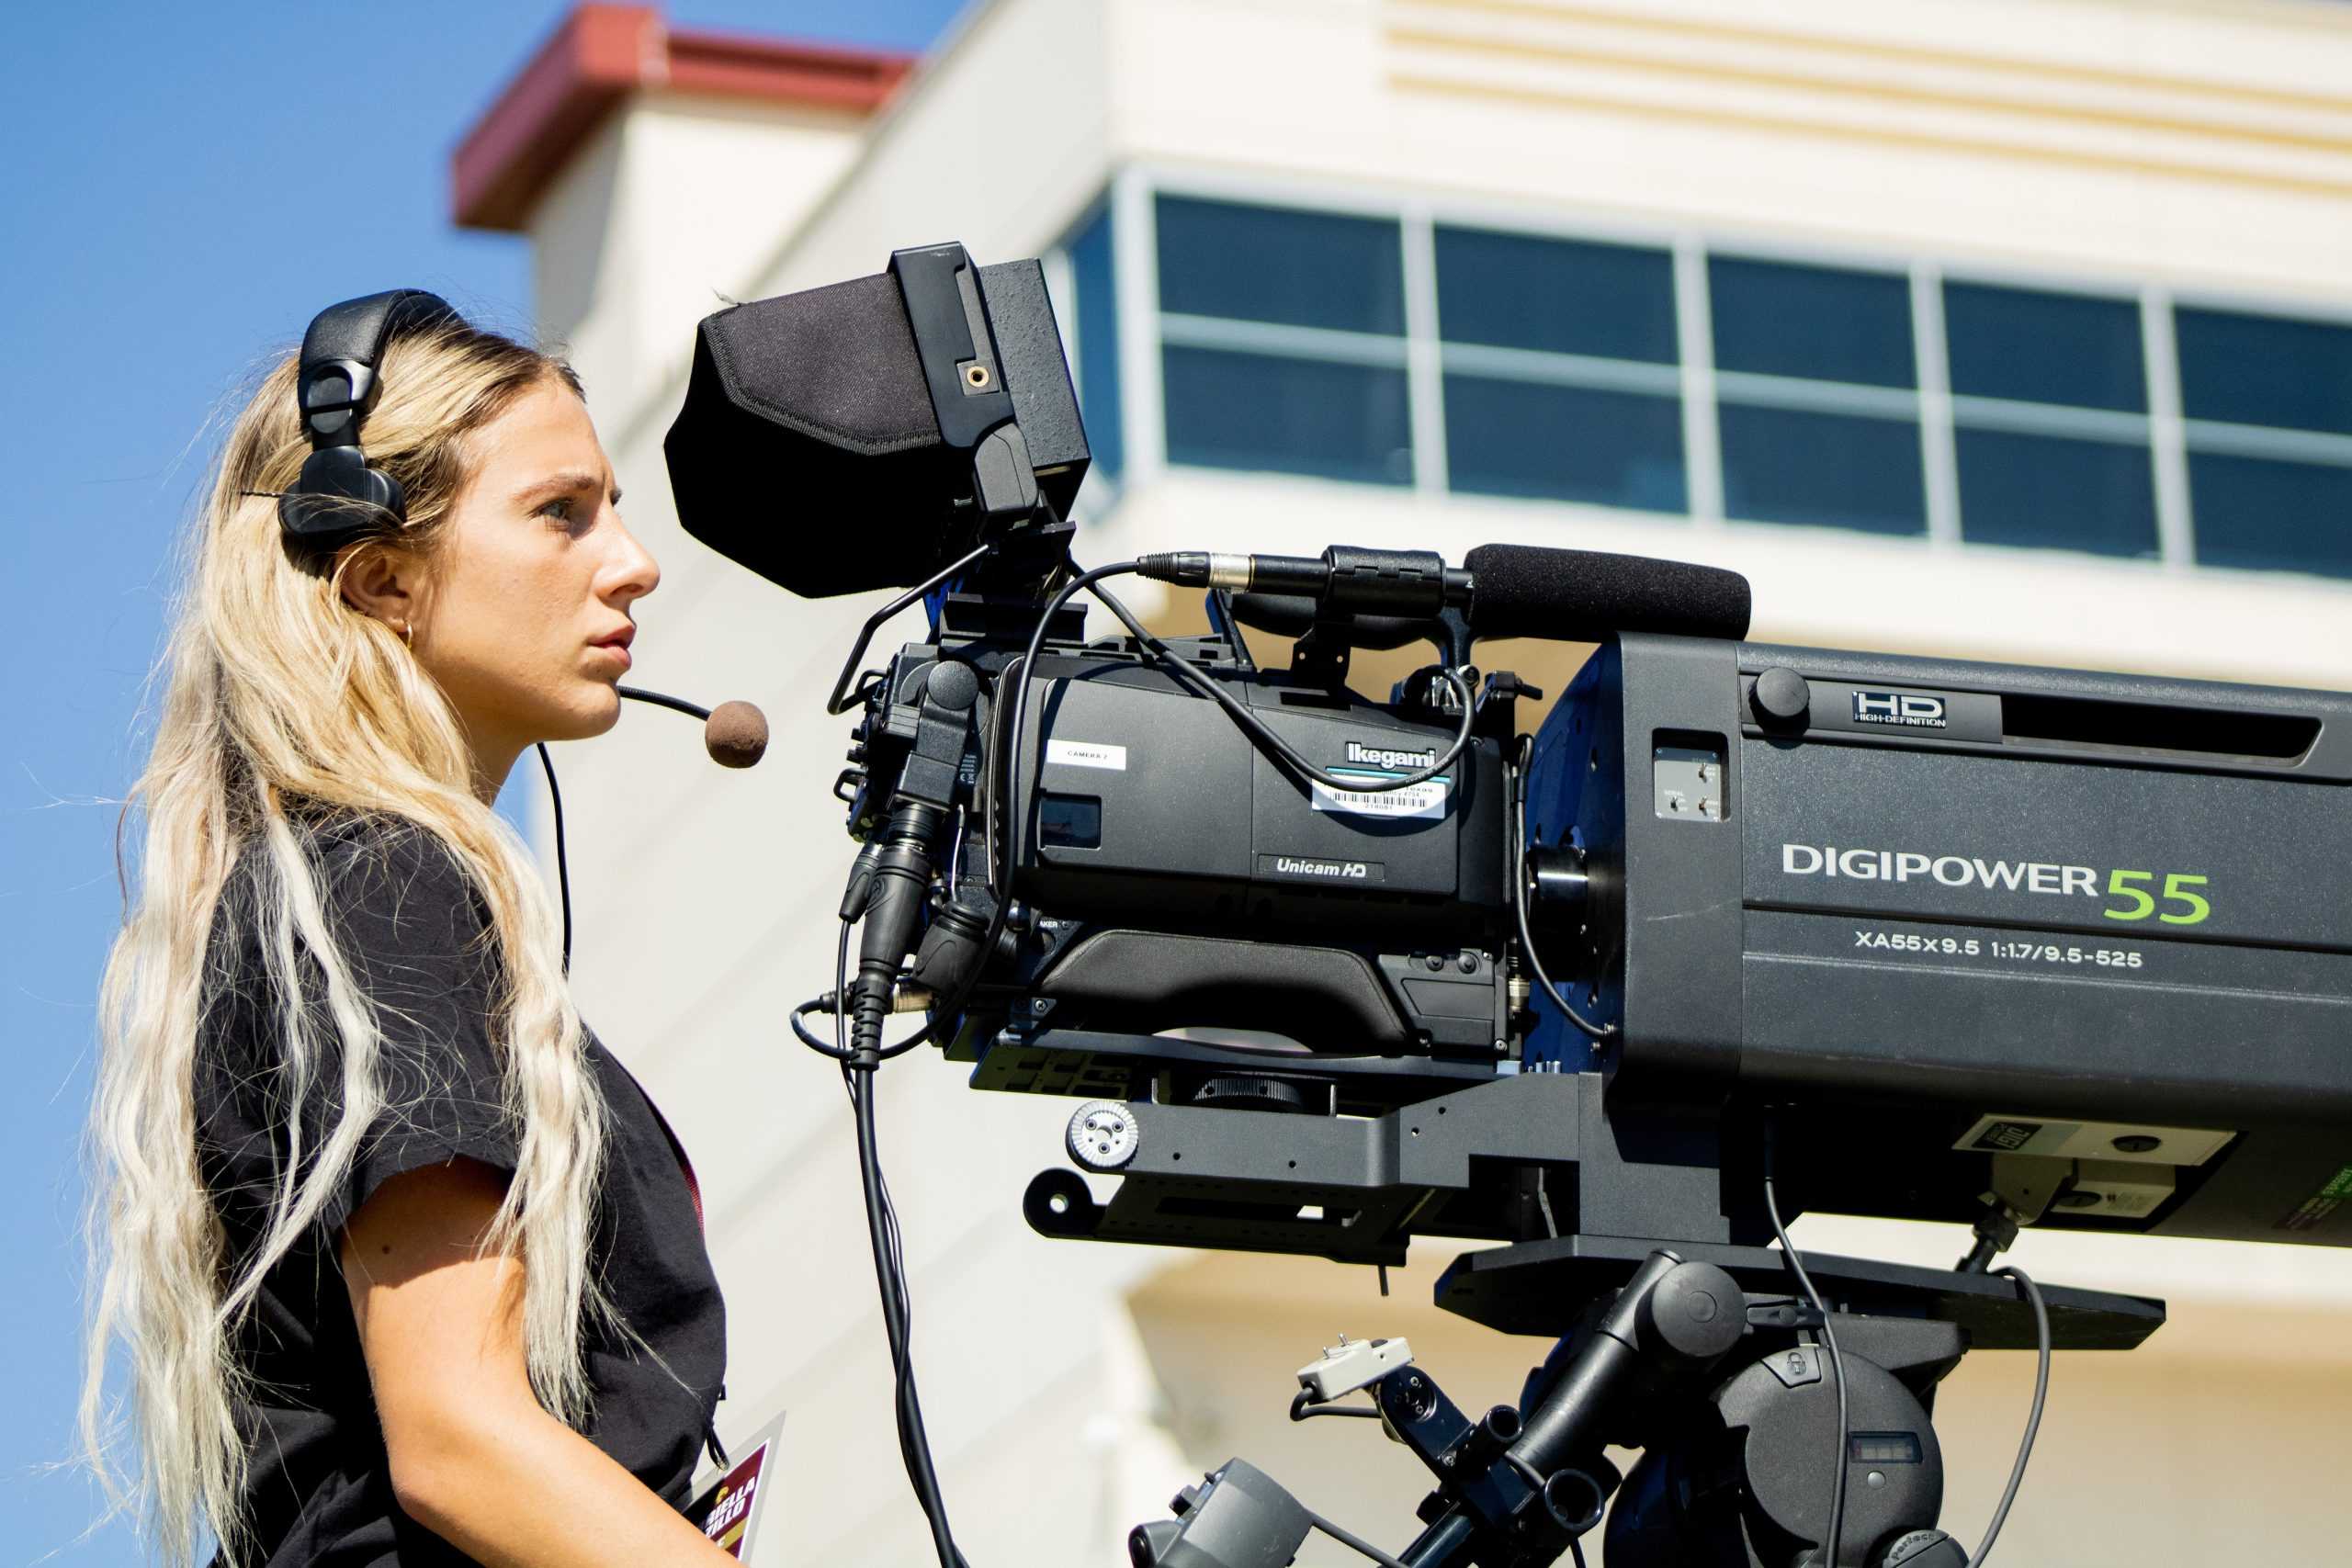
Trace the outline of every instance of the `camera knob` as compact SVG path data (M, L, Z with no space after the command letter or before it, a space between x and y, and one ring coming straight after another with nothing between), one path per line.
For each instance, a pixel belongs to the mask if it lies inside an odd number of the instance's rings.
M1809 715L1810 689L1808 682L1791 668L1777 666L1764 671L1754 682L1751 702L1758 721L1773 728L1801 724Z
M1099 1100L1082 1104L1073 1115L1067 1128L1067 1145L1073 1158L1083 1168L1104 1173L1123 1168L1133 1160L1139 1145L1140 1126L1132 1110L1124 1103Z

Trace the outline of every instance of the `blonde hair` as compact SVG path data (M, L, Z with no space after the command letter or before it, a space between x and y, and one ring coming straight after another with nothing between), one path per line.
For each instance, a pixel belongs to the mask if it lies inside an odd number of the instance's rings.
M316 843L306 826L340 812L393 820L437 839L488 908L500 979L491 1033L502 1061L504 1107L520 1137L516 1167L486 1246L514 1250L526 1262L521 1310L531 1383L545 1408L577 1427L588 1414L582 1342L588 1314L606 1310L587 1264L605 1141L605 1113L560 960L560 927L528 849L478 795L459 716L392 626L345 604L341 581L362 545L329 563L289 554L269 493L289 487L310 448L296 412L294 357L271 368L231 427L208 496L186 538L183 585L158 677L164 691L152 752L124 810L144 812L138 892L112 949L100 990L101 1055L90 1122L92 1288L80 1419L82 1447L119 1511L140 1506L170 1568L187 1568L208 1527L232 1564L254 1544L243 1502L253 1387L234 1338L268 1271L318 1224L365 1137L387 1111L374 1010L329 928ZM251 1254L235 1257L198 1167L194 1085L209 939L216 913L254 922L282 1034L288 1144ZM507 339L453 322L390 343L361 436L370 461L402 481L408 505L398 546L430 565L471 467L467 438L535 386L580 383L565 365ZM103 1387L109 1347L119 1341L128 1368L132 1463L120 1464L121 1407ZM220 908L241 852L257 858L251 907ZM340 1108L313 1149L301 1146L307 1097ZM320 1062L340 1062L336 1084L318 1084Z

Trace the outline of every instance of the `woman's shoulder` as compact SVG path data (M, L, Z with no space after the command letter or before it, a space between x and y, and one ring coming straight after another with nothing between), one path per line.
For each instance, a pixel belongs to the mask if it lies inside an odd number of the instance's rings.
M226 1053L237 1067L275 1060L271 1018L282 1008L289 983L311 1004L327 994L311 932L322 930L345 976L373 1002L389 1034L406 1034L418 1020L438 1020L440 1033L478 1032L498 990L500 959L487 907L440 835L415 820L389 815L343 812L291 819L307 889L284 886L277 856L257 837L241 848L214 912L200 1017L199 1057L220 1056L226 1043L243 1042ZM271 954L288 948L294 966Z
M323 910L338 921L356 918L401 929L440 927L439 916L462 916L458 924L469 932L480 932L486 911L453 851L436 832L416 820L392 814L341 810L292 817L289 823ZM251 912L265 884L279 876L277 859L257 835L242 844L224 887L223 908Z

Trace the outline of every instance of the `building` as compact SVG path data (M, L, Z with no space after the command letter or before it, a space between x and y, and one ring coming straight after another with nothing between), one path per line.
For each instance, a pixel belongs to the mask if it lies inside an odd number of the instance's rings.
M666 584L644 610L641 679L657 689L761 701L777 731L763 770L720 775L667 720L643 716L565 762L583 1007L658 1094L697 1158L734 1318L729 1436L787 1405L785 1489L763 1562L914 1562L929 1550L899 1472L847 1120L829 1073L790 1041L784 1015L825 980L846 846L826 789L845 735L820 701L868 601L794 601L684 537L669 511L660 441L680 399L694 321L715 307L878 271L894 247L958 237L981 259L1046 256L1097 453L1082 511L1092 559L1173 547L1313 552L1332 540L1461 550L1488 538L1673 555L1736 567L1755 581L1759 637L2341 689L2352 660L2352 8L2314 0L978 0L922 62L670 30L651 10L583 6L484 115L454 161L459 221L531 236L542 331L569 346ZM958 1535L974 1563L1115 1562L1125 1530L1204 1467L1245 1453L1320 1508L1392 1548L1409 1537L1419 1466L1367 1431L1288 1424L1289 1376L1335 1334L1404 1333L1458 1399L1507 1398L1542 1346L1504 1341L1423 1305L1443 1253L1418 1254L1385 1302L1363 1271L1300 1261L1046 1243L1017 1217L1023 1184L1058 1157L1064 1102L968 1094L953 1070L908 1062L881 1076L882 1145L908 1244L926 1408ZM2168 1296L2174 1321L2130 1358L2066 1358L2003 1561L2094 1565L2326 1559L2347 1516L2329 1462L2352 1393L2352 1263L2332 1251L2029 1235L2018 1257L2051 1280ZM1944 1391L1948 1528L1972 1546L2005 1476L2031 1379L2026 1358L1978 1355ZM1944 1264L1961 1245L1945 1230L1816 1218L1799 1227L1806 1246ZM857 517L800 516L780 475L775 527L857 528ZM1581 650L1517 645L1522 670L1565 671ZM1173 626L1191 606L1138 603Z

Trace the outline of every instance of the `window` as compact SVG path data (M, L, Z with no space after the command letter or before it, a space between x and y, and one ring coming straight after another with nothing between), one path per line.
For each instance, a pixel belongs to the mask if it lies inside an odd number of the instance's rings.
M2154 558L2160 549L2140 304L2136 301L1953 281L1942 288L1962 537L1971 542L2072 548L2096 553Z
M1594 503L1679 513L1687 505L1679 399L1676 398L1451 373L1443 378L1449 481L1456 491Z
M1402 334L1404 323L1400 230L1396 220L1240 205L1162 195L1156 205L1161 310L1168 312L1371 333Z
M1719 410L1726 512L1736 517L1769 522L1821 525L1886 534L1918 535L1926 531L1922 459L1917 421L1738 405L1725 401Z
M2222 566L2312 571L2352 578L2352 325L2186 306L2175 314L2191 505L2198 558Z
M1359 482L1409 484L1414 480L1406 355L1401 226L1397 220L1294 210L1163 195L1156 202L1167 456L1172 463L1301 473Z
M1951 391L1957 395L2141 413L2147 410L2146 380L2138 301L1958 282L1947 282L1943 296Z
M2191 451L2188 465L2199 559L2210 564L2254 569L2310 571L2352 577L2352 463L2324 464Z
M1907 278L1900 276L1717 256L1708 267L1715 364L1718 370L1909 389L1917 384Z
M2352 435L2352 326L2222 310L2182 308L2175 312L2184 415L2189 419Z
M1767 522L1824 525L1886 534L1923 535L1928 524L1908 279L1897 275L1717 256L1708 265L1725 512L1735 518Z
M2062 547L2110 555L2153 558L2159 552L2152 461L2144 437L2136 445L1973 427L1962 424L1955 432L1963 536L1969 542L2019 546Z
M1168 457L1173 463L1297 473L1363 482L1406 484L1412 480L1406 378L1402 370L1190 346L1170 343L1164 351Z
M1670 365L1679 357L1671 257L1667 251L1569 241L1440 225L1434 234L1442 334L1446 342Z
M1090 220L1069 245L1068 254L1075 301L1076 372L1081 415L1092 457L1091 472L1115 483L1124 468L1124 436L1119 373L1117 318L1111 217L1107 205Z
M1440 225L1433 233L1449 484L1455 491L1681 513L1687 505L1673 270L1668 252Z

